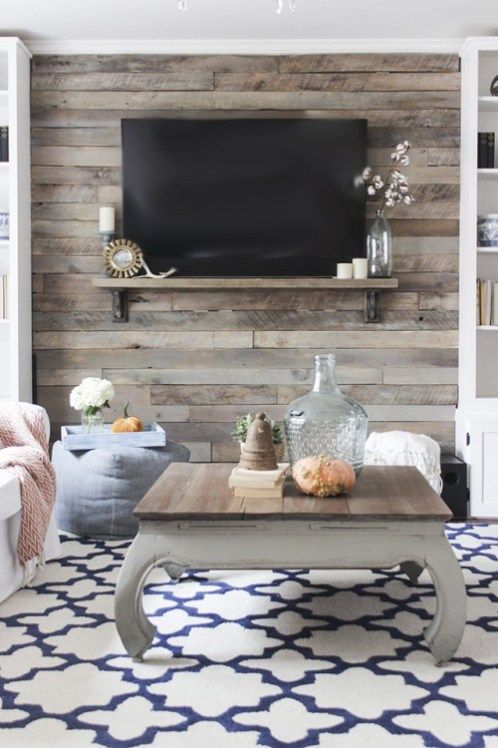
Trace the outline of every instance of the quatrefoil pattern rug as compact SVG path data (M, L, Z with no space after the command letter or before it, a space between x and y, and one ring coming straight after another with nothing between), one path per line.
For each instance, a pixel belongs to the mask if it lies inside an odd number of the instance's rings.
M395 571L374 573L366 571L336 572L297 570L188 573L178 585L169 585L161 568L153 572L146 589L145 608L160 632L142 664L133 663L123 650L113 623L113 591L127 542L99 542L63 537L63 559L47 565L34 588L22 590L0 605L0 745L10 748L65 748L149 746L156 748L230 748L319 746L323 748L439 748L450 746L498 748L498 526L450 525L447 534L462 563L468 591L469 620L461 649L451 666L436 668L421 636L432 616L435 605L432 587L426 574L414 587Z

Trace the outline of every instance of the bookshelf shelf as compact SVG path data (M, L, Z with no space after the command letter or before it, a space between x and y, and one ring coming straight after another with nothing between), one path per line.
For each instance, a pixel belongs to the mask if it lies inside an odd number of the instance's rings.
M480 177L487 178L497 178L498 176L498 168L482 168L477 170L477 172Z
M498 97L492 96L481 96L478 98L479 108L482 111L498 111Z
M494 331L498 330L498 325L478 325L477 328L478 331Z
M494 247L495 246L489 247L484 247L478 246L477 248L477 252L481 254L489 254L493 255L494 254L498 254L498 246Z

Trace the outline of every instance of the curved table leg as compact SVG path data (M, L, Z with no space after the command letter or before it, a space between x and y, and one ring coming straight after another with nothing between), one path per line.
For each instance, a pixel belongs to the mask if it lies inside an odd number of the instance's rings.
M400 571L408 576L409 580L411 584L415 584L423 570L422 566L416 562L412 561L405 561L400 564Z
M141 659L143 654L151 645L157 629L146 616L143 608L142 597L143 588L148 574L155 564L154 545L150 536L142 536L139 531L126 556L118 578L115 596L115 621L120 638L127 652L135 659Z
M449 661L457 650L462 638L466 621L466 590L463 575L457 559L448 541L443 537L428 544L427 551L427 567L434 583L437 601L437 609L433 620L423 633L429 647L438 664Z
M174 584L179 582L182 575L185 571L185 567L175 563L168 562L163 564L163 568L170 578L170 582Z

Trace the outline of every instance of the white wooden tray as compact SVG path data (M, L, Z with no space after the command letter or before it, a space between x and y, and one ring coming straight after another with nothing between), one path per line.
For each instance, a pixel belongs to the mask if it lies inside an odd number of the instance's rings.
M140 432L112 433L110 424L104 425L103 432L83 433L81 425L61 426L61 439L64 448L71 451L82 450L90 450L105 447L119 446L138 447L160 447L166 445L166 434L163 428L155 422L144 425L144 431Z

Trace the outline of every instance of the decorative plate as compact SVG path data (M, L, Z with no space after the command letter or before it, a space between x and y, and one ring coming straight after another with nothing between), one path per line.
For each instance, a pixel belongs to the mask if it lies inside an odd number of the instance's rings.
M104 249L104 263L107 274L112 277L119 278L129 278L139 273L143 266L143 256L142 251L138 245L132 241L127 239L120 239L109 242Z

